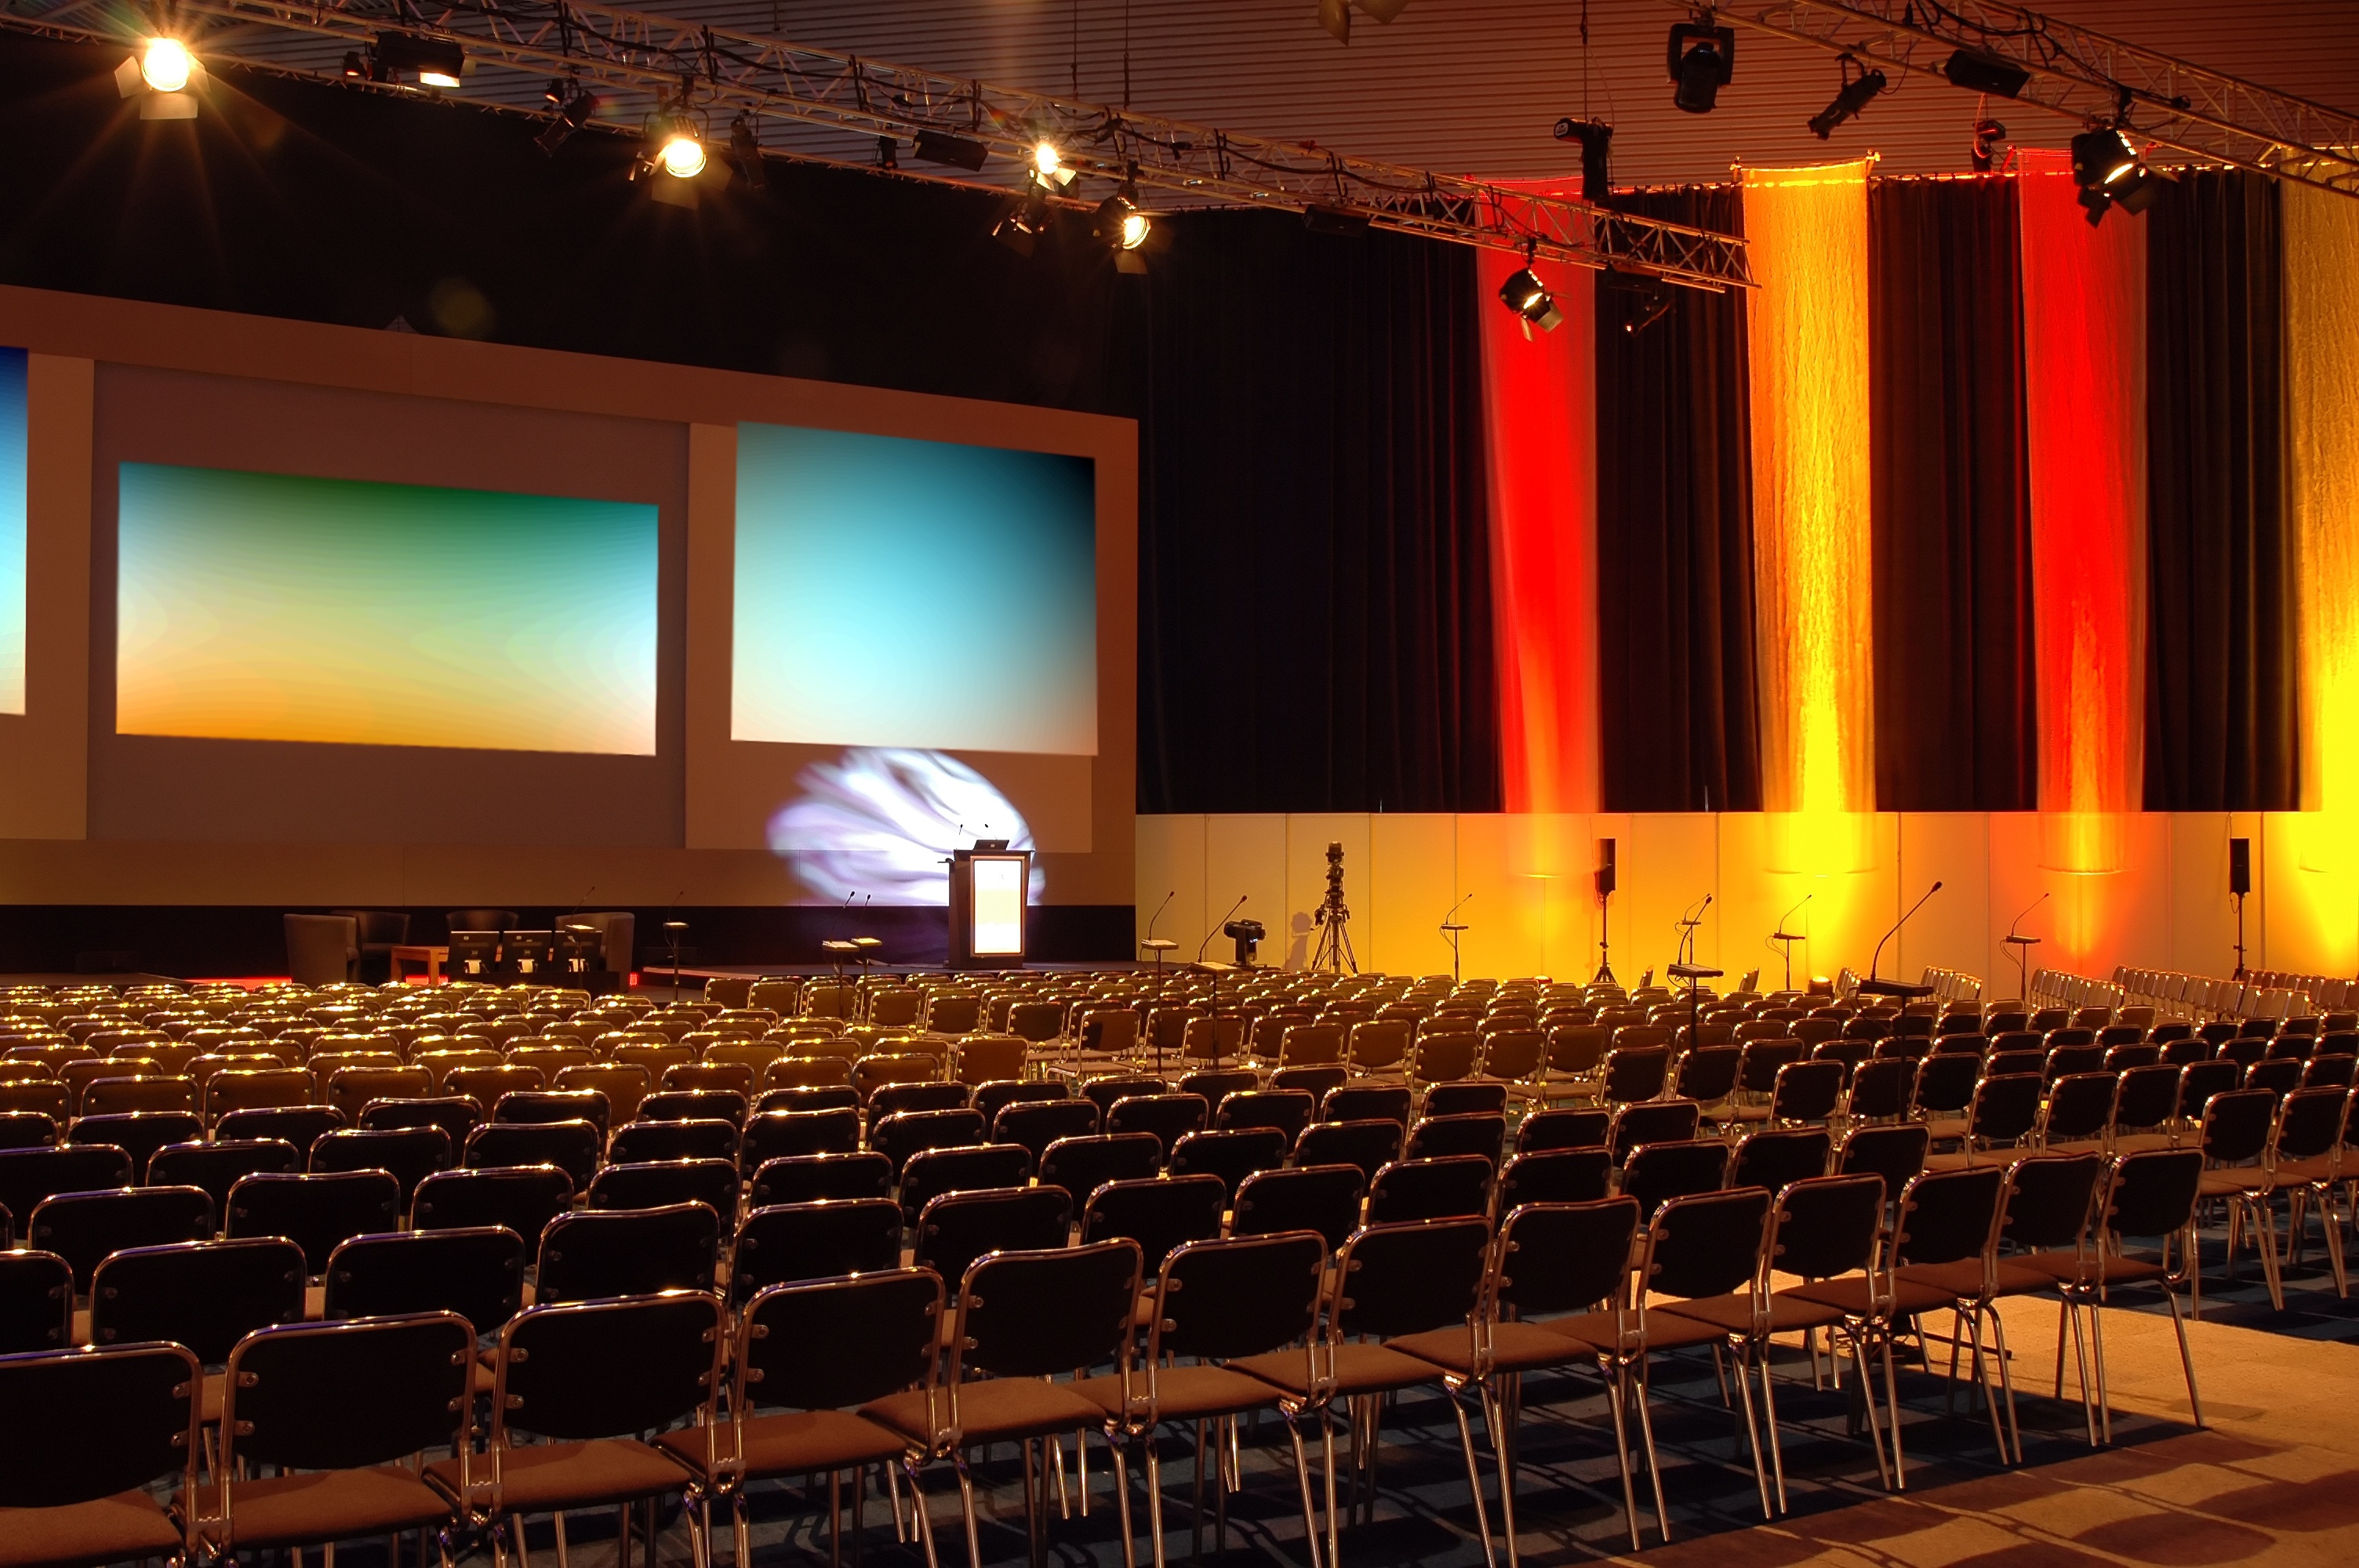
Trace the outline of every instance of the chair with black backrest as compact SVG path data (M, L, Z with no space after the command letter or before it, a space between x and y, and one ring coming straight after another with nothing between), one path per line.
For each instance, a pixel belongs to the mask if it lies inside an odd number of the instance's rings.
M1232 1235L1274 1235L1289 1230L1312 1230L1326 1238L1331 1249L1339 1249L1359 1224L1365 1180L1355 1166L1340 1164L1263 1170L1245 1177L1233 1191Z
M1201 1096L1175 1093L1125 1097L1114 1102L1105 1114L1103 1124L1106 1134L1116 1135L1144 1132L1157 1136L1167 1161L1170 1151L1180 1139L1204 1128L1212 1111Z
M2220 1202L2227 1208L2226 1271L2232 1281L2239 1245L2248 1235L2261 1252L2265 1281L2274 1308L2283 1311L2283 1293L2273 1239L2274 1227L2261 1210L2269 1185L2264 1161L2276 1115L2277 1096L2265 1089L2239 1089L2215 1093L2207 1099L2201 1117L2198 1141L2207 1163L2199 1188L2200 1197ZM2190 1312L2201 1317L2201 1270L2191 1276Z
M1126 1073L1103 1076L1087 1080L1082 1087L1082 1096L1096 1106L1102 1119L1119 1099L1141 1096L1160 1095L1170 1091L1171 1086L1164 1078Z
M1895 1201L1911 1180L1922 1173L1930 1142L1929 1130L1921 1122L1854 1129L1844 1139L1835 1157L1835 1173L1843 1175L1877 1174L1884 1179L1887 1203Z
M2300 1086L2306 1063L2303 1059L2291 1057L2268 1058L2253 1064L2245 1070L2244 1087L2267 1089L2281 1097Z
M958 1471L970 1563L982 1561L966 1452L999 1442L1023 1445L1028 1535L1036 1556L1041 1552L1043 1500L1036 1496L1046 1465L1035 1465L1033 1444L1069 1430L1102 1429L1114 1452L1125 1568L1134 1561L1122 1424L1107 1417L1103 1404L1054 1379L1061 1373L1113 1362L1126 1410L1133 1347L1132 1315L1141 1277L1136 1244L1117 1240L1091 1247L1037 1251L1005 1251L981 1258L963 1274L951 1328L946 1397L939 1400L918 1390L870 1402L861 1413L891 1428L915 1451L949 1454ZM976 1195L957 1195L938 1203L959 1203Z
M58 1141L59 1121L47 1112L28 1109L0 1110L0 1150L36 1149L54 1146Z
M1693 1100L1714 1115L1713 1119L1726 1119L1729 1098L1734 1091L1742 1059L1742 1047L1730 1044L1695 1047L1680 1057L1671 1091L1678 1097Z
M1015 1144L978 1144L970 1146L929 1150L912 1155L902 1170L899 1193L906 1219L914 1225L926 1204L934 1197L952 1191L1021 1187L1031 1178L1031 1162L1026 1150Z
M896 1180L907 1158L923 1149L972 1145L983 1142L984 1130L980 1114L970 1108L893 1112L872 1123L868 1140L869 1151L883 1154L890 1162Z
M1290 1158L1298 1165L1348 1163L1357 1166L1370 1181L1379 1169L1402 1156L1403 1127L1388 1118L1350 1121L1323 1121L1308 1126L1297 1140Z
M335 1246L353 1236L397 1231L401 1215L398 1179L381 1170L296 1174L257 1173L242 1178L232 1187L223 1232L229 1237L281 1236L297 1242L305 1251L307 1272L315 1277L323 1271Z
M1983 1075L1983 1061L1977 1054L1937 1054L1919 1063L1912 1101L1913 1113L1936 1141L1953 1141L1966 1136L1967 1114Z
M632 1119L648 1121L721 1120L741 1129L750 1113L750 1095L734 1088L701 1087L697 1088L666 1087L643 1097Z
M258 1237L228 1240L194 1240L115 1251L98 1265L91 1289L90 1343L103 1346L168 1341L187 1347L208 1368L223 1365L245 1336L263 1327L304 1319L306 1262L296 1244L280 1238ZM220 1375L208 1373L204 1386L204 1422L211 1426L221 1418L224 1391Z
M69 1144L111 1145L122 1149L129 1156L135 1172L144 1173L155 1151L172 1144L202 1141L204 1129L201 1119L190 1111L141 1111L82 1115L70 1125L66 1140Z
M1104 1183L1089 1196L1080 1219L1080 1241L1083 1246L1115 1238L1127 1238L1140 1246L1147 1285L1150 1292L1166 1258L1181 1244L1219 1237L1227 1200L1225 1188L1218 1178L1208 1174L1188 1177ZM1152 1321L1143 1300L1141 1326Z
M1958 1151L1929 1155L1928 1170L1955 1170L1992 1164L2006 1165L2019 1156L2038 1128L2043 1085L2038 1072L1986 1075L1976 1085Z
M1277 1169L1286 1162L1289 1146L1287 1135L1278 1129L1265 1128L1238 1130L1206 1130L1182 1138L1172 1151L1169 1170L1174 1176L1211 1173L1221 1177L1234 1200L1242 1182L1256 1173Z
M1494 1173L1492 1162L1479 1155L1467 1154L1399 1161L1383 1168L1368 1184L1367 1224L1375 1225L1488 1215Z
M2177 1336L2193 1423L2201 1429L2205 1422L2177 1289L2191 1284L2196 1257L2195 1214L2204 1161L2200 1150L2152 1149L2115 1156L2109 1164L2095 1206L2094 1237L2072 1256L2052 1251L2007 1261L2042 1266L2087 1306L2095 1372L2100 1441L2112 1442L2111 1415L2105 1369L2103 1304L2111 1305L2119 1292L2149 1283L2162 1291ZM2127 1242L2150 1238L2161 1245L2151 1256L2131 1252Z
M1221 1102L1228 1094L1249 1091L1259 1087L1259 1076L1251 1068L1210 1068L1189 1073L1181 1077L1177 1087L1178 1092L1200 1095L1216 1113Z
M1073 1216L1073 1200L1064 1187L1044 1184L1031 1187L955 1192L932 1199L911 1229L912 1261L944 1273L963 1273L977 1260L995 1250L1045 1250L1065 1245Z
M2053 1081L2039 1112L2033 1143L2041 1150L2069 1152L2084 1149L2101 1150L2113 1123L2120 1080L2117 1075L2102 1071L2070 1075Z
M1229 1095L1222 1103L1214 1125L1220 1130L1274 1129L1283 1133L1288 1144L1311 1121L1317 1104L1309 1092L1301 1090L1258 1090Z
M1664 1203L1674 1197L1713 1192L1727 1186L1731 1150L1729 1145L1716 1137L1641 1143L1632 1150L1621 1171L1619 1192L1639 1201L1642 1216L1650 1218Z
M1147 1355L1126 1382L1118 1376L1082 1379L1073 1389L1099 1404L1109 1422L1118 1422L1146 1436L1149 1532L1157 1568L1164 1563L1161 1475L1155 1429L1164 1423L1193 1423L1201 1500L1206 1422L1213 1422L1213 1452L1224 1452L1235 1417L1273 1409L1287 1420L1307 1541L1317 1542L1319 1530L1299 1421L1311 1396L1295 1397L1228 1365L1248 1357L1288 1354L1302 1358L1301 1388L1318 1387L1312 1358L1326 1243L1308 1231L1260 1237L1192 1239L1168 1253L1149 1288L1159 1305L1147 1326ZM1216 1464L1217 1505L1216 1548L1224 1549L1230 1466ZM1191 1529L1191 1557L1201 1544L1201 1508Z
M859 1109L858 1096L847 1086L803 1086L799 1087L773 1087L760 1091L749 1109L749 1116L774 1112L851 1108Z
M930 1080L922 1082L902 1082L881 1085L869 1094L866 1103L871 1130L885 1118L897 1113L970 1109L971 1089L965 1084Z
M2117 1154L2139 1151L2174 1147L2179 1138L2174 1124L2179 1102L2183 1068L2165 1062L2125 1069L2118 1076L2109 1130L2111 1152Z
M1019 1101L1004 1106L993 1118L988 1135L993 1141L1017 1144L1027 1150L1036 1166L1044 1156L1049 1144L1062 1138L1095 1136L1099 1129L1101 1113L1095 1103L1085 1097L1048 1101Z
M695 1560L709 1561L699 1478L722 1454L717 1408L729 1340L726 1309L716 1295L681 1290L617 1300L586 1300L527 1307L510 1320L500 1335L491 1432L483 1455L434 1461L424 1468L429 1482L482 1520L520 1525L528 1516L640 1502L674 1491L682 1492ZM673 1438L706 1460L706 1467L692 1467L640 1437L690 1421ZM654 1563L652 1511L643 1512L647 1563Z
M1331 1090L1321 1098L1318 1119L1325 1123L1388 1119L1405 1130L1411 1119L1413 1101L1412 1091L1406 1085L1378 1085L1353 1084Z
M884 1198L893 1188L895 1172L888 1158L873 1151L854 1153L786 1157L766 1162L754 1173L746 1199L749 1208L839 1199Z
M1474 1112L1427 1116L1411 1126L1402 1157L1408 1159L1427 1159L1474 1153L1496 1165L1506 1145L1506 1129L1503 1114Z
M1341 1065L1284 1065L1271 1072L1266 1087L1275 1090L1298 1090L1309 1093L1317 1100L1322 1100L1325 1095L1347 1085L1350 1077L1348 1070Z
M200 1188L166 1186L64 1194L46 1198L33 1209L24 1235L27 1247L64 1258L74 1269L77 1292L88 1293L94 1271L106 1257L119 1250L209 1239L215 1232L215 1213L211 1196Z
M571 1177L553 1165L538 1165L443 1172L423 1178L412 1197L409 1218L413 1230L462 1229L504 1227L525 1238L528 1248L536 1243L546 1223L570 1207L575 1191Z
M588 1089L519 1090L501 1095L494 1107L491 1119L497 1123L542 1124L583 1120L597 1128L603 1136L611 1127L610 1105L603 1092Z
M1615 1107L1653 1100L1664 1092L1669 1071L1669 1052L1666 1045L1624 1045L1610 1049L1603 1059L1594 1095L1600 1104Z
M592 1210L649 1210L686 1204L701 1204L712 1208L724 1231L734 1227L742 1180L733 1162L716 1159L683 1159L608 1164L600 1170L584 1196L585 1206Z
M898 1205L889 1198L865 1197L776 1205L749 1210L737 1230L730 1276L732 1300L740 1306L761 1290L773 1285L895 1268L899 1262L904 1225Z
M1060 1102L1071 1098L1070 1087L1061 1080L1024 1081L1019 1079L984 1081L976 1085L969 1102L972 1108L984 1118L986 1128L992 1127L999 1111L1012 1104L1023 1103Z
M736 1127L726 1119L715 1118L689 1120L636 1120L615 1129L607 1145L606 1159L611 1164L686 1160L722 1160L734 1164L738 1157L740 1140Z
M1516 1153L1527 1153L1566 1149L1605 1148L1613 1113L1601 1108L1571 1108L1532 1110L1517 1125L1515 1145Z
M212 1195L217 1216L226 1215L229 1192L241 1176L264 1172L292 1173L301 1168L302 1159L297 1149L282 1141L257 1139L171 1144L158 1150L149 1158L147 1178L149 1184L196 1186Z
M858 1151L861 1128L858 1111L849 1107L828 1109L767 1112L749 1118L739 1142L738 1163L749 1174L770 1159L806 1154L851 1152Z
M2102 1153L2094 1150L2045 1153L2026 1158L2010 1168L2002 1203L2000 1244L2009 1249L1994 1262L1992 1299L2039 1293L2053 1289L2061 1292L2062 1310L2058 1327L2056 1395L2061 1397L2065 1341L2069 1331L2076 1350L2085 1350L2072 1285L2093 1266L2088 1251L2093 1199L2107 1165ZM2087 1433L2092 1447L2098 1443L2094 1391L2084 1356L2078 1370ZM2006 1413L2018 1463L2025 1455L2012 1395Z
M1508 1106L1508 1085L1495 1082L1474 1081L1431 1084L1418 1098L1418 1116L1423 1119L1476 1115L1505 1116Z
M393 1173L400 1184L402 1212L407 1213L419 1183L435 1173L451 1168L453 1149L447 1133L438 1126L383 1130L348 1129L323 1135L311 1147L307 1167L312 1172L341 1172L376 1169Z
M330 1320L447 1311L466 1319L478 1337L495 1336L522 1307L528 1242L504 1226L357 1237L340 1245L332 1255L324 1279L323 1318Z
M2354 1098L2341 1086L2324 1085L2298 1088L2281 1101L2264 1162L2267 1182L2260 1204L2264 1219L2272 1214L2271 1197L2283 1194L2287 1201L2288 1225L2280 1263L2299 1260L2307 1236L2306 1212L2314 1201L2321 1218L2331 1269L2339 1296L2348 1295L2348 1280L2340 1233L2332 1205L2332 1190L2343 1174L2342 1149L2351 1130Z
M1916 1060L1906 1058L1875 1059L1860 1065L1854 1074L1846 1112L1852 1124L1897 1120L1909 1113L1918 1068Z
M1701 1129L1701 1108L1690 1100L1668 1100L1624 1106L1615 1110L1605 1142L1617 1166L1625 1161L1631 1150L1641 1143L1682 1141L1696 1139Z
M12 1356L28 1352L63 1349L75 1342L73 1324L76 1297L71 1264L54 1254L16 1249L0 1250L0 1356Z
M1533 1203L1583 1203L1603 1200L1610 1194L1613 1173L1608 1153L1603 1147L1582 1149L1550 1150L1511 1156L1501 1168L1495 1192L1494 1211L1502 1219L1517 1207Z
M1439 1385L1451 1405L1457 1424L1479 1535L1489 1556L1487 1512L1461 1391L1480 1374L1461 1377L1430 1357L1434 1339L1450 1335L1465 1339L1470 1366L1479 1366L1480 1307L1492 1234L1487 1219L1469 1218L1394 1224L1370 1223L1349 1237L1328 1291L1321 1344L1324 1379L1307 1380L1306 1358L1286 1350L1237 1358L1232 1366L1268 1383L1299 1404L1325 1411L1343 1403L1354 1433L1351 1507L1372 1518L1375 1495L1375 1437L1388 1396L1419 1386ZM1340 1513L1330 1501L1325 1562L1332 1568L1340 1563ZM1336 1474L1332 1426L1322 1418L1321 1435L1331 1499ZM1385 1342L1407 1336L1428 1350L1426 1357L1394 1348Z
M564 1172L578 1191L586 1187L598 1164L602 1140L596 1127L584 1119L545 1124L483 1124L467 1135L460 1163L468 1170L512 1166L551 1165Z
M714 1283L721 1230L717 1214L703 1203L685 1203L658 1208L604 1211L576 1210L558 1217L539 1235L535 1282L537 1301L543 1303L652 1294L670 1291L710 1292Z
M1044 1185L1062 1186L1078 1203L1085 1203L1089 1194L1104 1182L1152 1178L1162 1168L1163 1152L1161 1141L1152 1133L1135 1133L1060 1139L1049 1145L1038 1167L1038 1180ZM946 1279L961 1271L944 1271Z
M446 1133L454 1151L462 1148L467 1136L482 1119L474 1101L465 1097L435 1097L419 1099L374 1101L363 1107L356 1125L364 1130L379 1130L423 1127L439 1127Z
M911 1389L929 1397L934 1390L944 1296L941 1280L930 1269L899 1269L888 1263L859 1279L815 1275L812 1282L774 1283L750 1296L736 1338L729 1388L729 1416L713 1444L696 1427L658 1434L655 1444L698 1477L701 1494L728 1498L734 1535L734 1564L752 1563L746 1487L752 1483L828 1474L831 1557L839 1546L840 1471L854 1472L853 1529L856 1538L864 1524L865 1466L901 1463L913 1497L920 1498L916 1467L925 1450L856 1411L859 1407ZM934 1559L929 1520L922 1506L917 1510L929 1563ZM815 1346L830 1346L832 1355L811 1355Z
M112 1145L70 1145L0 1152L0 1209L13 1217L19 1233L27 1233L32 1213L42 1201L61 1194L108 1191L132 1185L136 1176L128 1154Z
M452 1519L454 1503L401 1462L429 1448L450 1447L462 1467L472 1444L474 1334L466 1320L451 1314L427 1314L345 1323L292 1324L258 1330L238 1344L228 1363L221 1453L210 1492L216 1545L225 1559L234 1552L291 1548L440 1527Z
M2301 1084L2303 1087L2334 1087L2348 1088L2354 1082L2354 1071L2359 1069L2359 1060L2345 1054L2315 1054L2305 1062Z
M196 1500L201 1456L201 1372L194 1356L179 1345L150 1343L111 1348L55 1350L0 1357L0 1406L17 1417L0 1423L0 1510L8 1535L0 1551L12 1564L102 1563L154 1558L171 1563L195 1562L205 1548L199 1523L210 1510ZM171 1512L152 1494L157 1482L176 1476L179 1495L190 1505ZM0 1271L16 1271L16 1260L40 1254L0 1254Z
M1737 1143L1727 1184L1731 1187L1759 1186L1776 1195L1793 1182L1826 1176L1832 1147L1830 1135L1820 1128L1793 1128L1761 1130L1749 1134Z

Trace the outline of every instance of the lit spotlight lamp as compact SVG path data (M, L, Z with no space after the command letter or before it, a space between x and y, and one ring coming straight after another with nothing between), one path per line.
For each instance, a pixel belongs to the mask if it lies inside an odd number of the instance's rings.
M182 40L167 34L149 38L117 67L114 77L121 98L140 100L139 116L144 120L192 119L199 114L198 93L206 81L203 68Z
M457 88L465 64L464 48L456 41L425 38L400 32L379 32L372 54L390 80L412 74L422 86L441 89Z
M1860 69L1852 56L1845 55L1839 63L1844 78L1838 92L1828 107L1809 120L1808 127L1820 140L1829 140L1834 129L1857 115L1873 99L1886 90L1887 78L1882 70L1873 68Z
M1078 175L1078 170L1064 165L1060 152L1052 141L1043 137L1037 142L1032 154L1031 178L1045 188L1062 189L1071 184Z
M646 178L652 199L669 205L693 209L697 204L697 178L707 167L708 156L694 118L684 110L660 110L647 121L640 155L634 160L630 177L634 181Z
M1550 294L1530 268L1536 252L1535 247L1527 251L1527 265L1509 276L1502 285L1499 293L1500 299L1521 319L1524 333L1528 341L1533 326L1550 331L1562 323L1564 317Z
M1734 37L1734 28L1698 22L1673 25L1667 44L1667 65L1670 80L1675 83L1674 106L1688 114L1710 114L1716 105L1717 92L1732 80Z
M2071 152L2073 178L2080 189L2079 200L2092 227L2099 224L2108 208L2117 205L2132 215L2145 211L2160 194L2160 178L2143 160L2137 151L2117 126L2096 126L2071 139Z
M1138 254L1153 234L1152 217L1137 205L1136 187L1126 183L1121 190L1104 199L1093 217L1092 237L1114 250L1117 272L1142 275L1148 270L1144 257Z

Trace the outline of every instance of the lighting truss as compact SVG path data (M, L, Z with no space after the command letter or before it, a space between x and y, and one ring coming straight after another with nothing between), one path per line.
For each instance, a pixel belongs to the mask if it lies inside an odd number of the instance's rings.
M1711 8L1717 18L1889 67L1940 78L1951 50L1962 49L2008 62L2030 73L2018 101L2088 124L2119 124L2128 135L2190 156L2359 198L2359 118L2014 5L1982 0L1742 0Z
M1660 278L1713 291L1753 286L1742 239L1485 182L1343 155L1313 145L1260 138L798 45L787 40L578 0L452 0L403 12L386 0L179 0L176 16L210 24L190 44L201 53L321 79L342 80L332 62L388 28L461 43L474 71L500 70L538 90L550 77L575 77L602 98L596 122L636 132L647 111L683 98L715 114L750 112L768 152L848 165L850 149L930 130L985 143L1004 169L1020 169L1042 140L1059 148L1063 166L1111 190L1125 182L1154 190L1160 208L1238 206L1317 211L1325 220ZM71 24L90 0L71 0L42 16L0 16L0 25L60 36L122 37ZM1058 205L1091 209L1106 193L1076 181L1057 196ZM904 155L897 174L972 187L973 178L929 172ZM811 144L810 132L838 133L836 157Z

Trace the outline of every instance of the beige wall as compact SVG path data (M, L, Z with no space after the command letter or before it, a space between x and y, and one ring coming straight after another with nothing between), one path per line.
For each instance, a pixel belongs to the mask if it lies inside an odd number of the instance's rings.
M1711 893L1697 937L1698 958L1737 976L1758 964L1771 984L1782 974L1767 935L1799 901L1795 975L1829 974L1846 964L1864 972L1879 935L1936 879L1945 885L1886 947L1884 973L1911 979L1930 965L1980 976L1990 997L2014 993L2013 968L2001 941L2019 910L2048 894L2021 929L2042 938L2033 963L2103 975L2118 963L2226 975L2234 967L2234 906L2226 891L2228 838L2253 837L2255 890L2245 909L2248 960L2254 967L2344 975L2359 969L2359 884L2299 867L2301 820L2291 814L2149 814L2126 820L2123 870L2098 876L2042 868L2039 817L2033 814L1884 814L1874 819L1872 869L1822 879L1767 871L1766 819L1756 815L1697 813L1631 816L1146 816L1138 818L1137 883L1141 926L1168 890L1177 893L1157 933L1180 940L1182 959L1241 891L1271 932L1263 961L1300 966L1309 952L1278 937L1308 921L1322 892L1325 845L1344 844L1349 932L1363 968L1447 973L1451 952L1436 928L1461 896L1465 974L1589 976L1597 965L1598 910L1591 881L1597 837L1617 838L1620 889L1609 909L1614 970L1625 982L1670 960L1682 910Z

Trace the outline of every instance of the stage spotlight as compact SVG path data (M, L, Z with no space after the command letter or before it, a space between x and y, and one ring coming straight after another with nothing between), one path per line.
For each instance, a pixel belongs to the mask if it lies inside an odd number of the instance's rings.
M1970 157L1973 168L1976 173L1988 173L1993 171L1997 162L1999 146L2008 135L2006 125L1996 120L1983 118L1975 121Z
M666 134L658 153L658 158L665 173L676 178L691 179L702 174L707 163L707 155L701 141L682 118Z
M1045 232L1053 220L1053 211L1037 186L1019 197L1010 197L992 232L993 237L1020 255L1032 255L1038 236Z
M885 170L897 170L899 167L897 152L897 142L892 135L879 135L876 139L876 167Z
M1879 69L1864 69L1855 76L1850 74L1856 63L1850 56L1844 56L1840 63L1845 79L1836 96L1825 109L1810 119L1807 126L1821 141L1829 139L1833 130L1860 113L1867 103L1886 89L1887 78Z
M1583 200L1596 206L1611 206L1611 188L1609 154L1614 127L1605 122L1564 117L1556 122L1553 134L1558 140L1578 141L1582 151Z
M2073 137L2071 147L2072 175L2081 190L2078 199L2092 227L2100 223L2107 209L2117 205L2133 215L2145 211L2159 195L2160 180L2119 128L2100 125Z
M463 48L459 42L421 38L400 32L379 32L373 53L375 60L392 78L406 73L415 74L421 85L439 88L454 88L459 85L465 59Z
M1045 188L1052 186L1060 189L1071 185L1078 176L1078 170L1064 165L1060 152L1053 143L1044 138L1036 144L1031 156L1031 179Z
M145 39L138 52L125 59L114 72L120 98L139 100L139 117L144 120L193 119L200 110L197 91L204 85L205 71L182 41L168 35Z
M1716 104L1717 92L1733 79L1734 29L1699 22L1676 24L1670 29L1667 49L1667 65L1670 80L1677 84L1673 103L1682 112L1700 114L1712 113Z
M152 91L159 92L178 92L188 87L193 66L192 59L182 41L169 37L158 37L147 40L140 58L140 73L147 86Z
M1654 276L1608 267L1599 276L1598 285L1624 300L1620 312L1624 334L1634 337L1667 316L1674 304L1671 287Z
M1550 294L1527 265L1508 277L1500 287L1499 296L1503 302L1521 319L1527 339L1533 325L1550 331L1562 323L1564 317Z
M1143 276L1147 270L1145 258L1137 254L1152 234L1152 218L1136 205L1135 188L1125 185L1123 191L1106 197L1093 217L1092 237L1114 251L1117 271Z
M731 160L750 190L763 190L766 187L765 163L755 123L749 114L741 112L733 121L730 133Z
M2029 72L2007 60L1962 49L1954 51L1944 63L1944 74L1950 82L1965 90L2013 99L2018 96L2029 79Z
M913 149L919 159L979 172L987 161L989 150L985 143L934 130L919 130L915 138Z
M543 153L553 157L561 146L593 115L598 106L598 99L592 93L580 88L578 82L560 81L552 84L547 96L557 104L555 118L535 139Z

